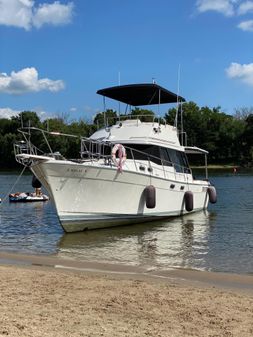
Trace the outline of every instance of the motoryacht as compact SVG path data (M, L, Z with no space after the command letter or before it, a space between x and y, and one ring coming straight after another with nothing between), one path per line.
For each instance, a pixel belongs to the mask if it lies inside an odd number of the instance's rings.
M38 148L31 142L30 136L32 131L39 131L31 126L28 130L21 129L25 140L15 144L15 155L18 162L29 167L35 176L47 190L55 205L59 220L65 232L72 232L145 222L178 216L206 209L209 202L216 203L216 188L209 182L206 169L206 178L201 180L195 179L189 166L187 157L187 153L198 153L207 156L207 151L196 147L188 147L180 143L178 129L173 125L169 125L159 117L146 122L141 116L120 115L113 125L108 125L105 118L105 126L97 131L88 138L80 136L80 158L67 159L58 152L53 152L48 141L49 152L40 153ZM98 94L125 104L132 107L184 102L184 98L154 83L116 86L99 90ZM44 130L39 130L42 134L45 143L49 135L62 136L58 133Z

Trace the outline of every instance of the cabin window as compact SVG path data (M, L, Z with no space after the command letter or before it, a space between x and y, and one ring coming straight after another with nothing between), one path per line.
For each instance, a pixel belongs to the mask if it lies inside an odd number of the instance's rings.
M167 148L166 150L167 150L170 160L173 163L175 168L177 172L188 173L190 172L188 163L187 158L184 152L179 151L172 149Z
M174 165L172 163L172 161L166 148L160 147L160 155L162 162L163 165L166 166L170 166Z
M135 160L149 160L159 165L161 165L161 161L160 157L159 148L160 147L152 145L136 144L126 144L125 147L126 147L127 157L133 159L132 154Z
M177 172L188 173L190 172L188 161L186 156L184 152L179 151L172 149L157 146L153 145L133 144L125 144L126 150L127 158L131 159L140 160L149 160L159 165L168 166L174 166Z

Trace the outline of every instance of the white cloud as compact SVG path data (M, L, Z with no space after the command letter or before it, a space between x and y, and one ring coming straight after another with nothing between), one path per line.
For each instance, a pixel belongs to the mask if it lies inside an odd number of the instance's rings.
M0 93L17 94L21 94L33 92L37 92L45 90L53 92L56 92L64 89L64 83L62 80L58 80L54 81L47 78L39 79L38 73L36 69L32 67L33 68L25 68L17 72L12 71L9 77L6 73L0 73Z
M234 79L238 79L247 84L250 86L253 86L253 63L247 64L231 63L229 67L226 70L227 76L230 78Z
M96 114L100 112L101 110L100 109L89 106L84 106L84 112L87 113L95 113Z
M0 108L0 118L6 118L8 119L12 117L13 116L17 116L20 112L21 111L17 111L10 108Z
M21 112L26 111L31 111L36 112L36 113L42 122L43 121L49 118L55 118L57 117L57 113L48 112L46 111L41 107L28 108L20 110L15 110L11 108L7 107L5 108L0 108L0 118L5 118L10 119L11 117L19 115Z
M243 15L249 13L249 12L253 12L253 1L246 1L241 4L240 5L238 9L238 13L239 15Z
M42 4L35 10L33 19L33 23L35 27L39 28L43 25L45 24L58 25L67 24L71 22L73 13L73 3L70 3L66 5L62 5L59 1L56 1L52 4Z
M238 25L237 27L244 31L246 31L253 32L253 20L246 20L248 21L244 21L239 24Z
M201 13L209 11L214 11L219 12L229 17L237 15L245 15L253 12L253 0L248 0L244 1L240 0L196 0L196 4L197 10ZM237 26L240 30L246 31L253 32L253 20L247 20L240 22Z
M0 25L13 26L21 28L28 30L34 26L38 28L46 24L53 25L62 25L70 23L72 19L74 6L72 2L65 4L61 4L60 1L55 1L51 4L43 3L36 7L35 5L35 1L31 0L0 0Z
M14 26L26 29L27 30L30 28L31 24L33 1L31 0L0 0L0 25Z
M47 118L51 117L51 113L48 112L44 110L44 108L40 106L38 106L33 108L30 110L36 112L36 113L42 122L43 121L47 119Z
M201 13L208 11L215 11L223 14L226 16L232 16L235 14L235 10L234 5L237 1L238 0L197 0L196 4L197 8L197 10Z

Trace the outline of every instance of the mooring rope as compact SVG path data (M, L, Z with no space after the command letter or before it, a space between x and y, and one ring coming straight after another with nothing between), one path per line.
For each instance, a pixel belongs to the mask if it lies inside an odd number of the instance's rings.
M24 172L26 168L26 166L24 166L24 167L14 183L10 190L5 196L2 200L2 204L7 198L8 196L9 198L9 193L10 195L12 191L20 179Z

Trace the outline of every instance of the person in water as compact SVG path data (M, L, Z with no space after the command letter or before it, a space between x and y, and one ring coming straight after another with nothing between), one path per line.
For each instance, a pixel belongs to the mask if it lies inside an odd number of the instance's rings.
M38 197L42 196L42 193L41 188L35 188L35 196Z

